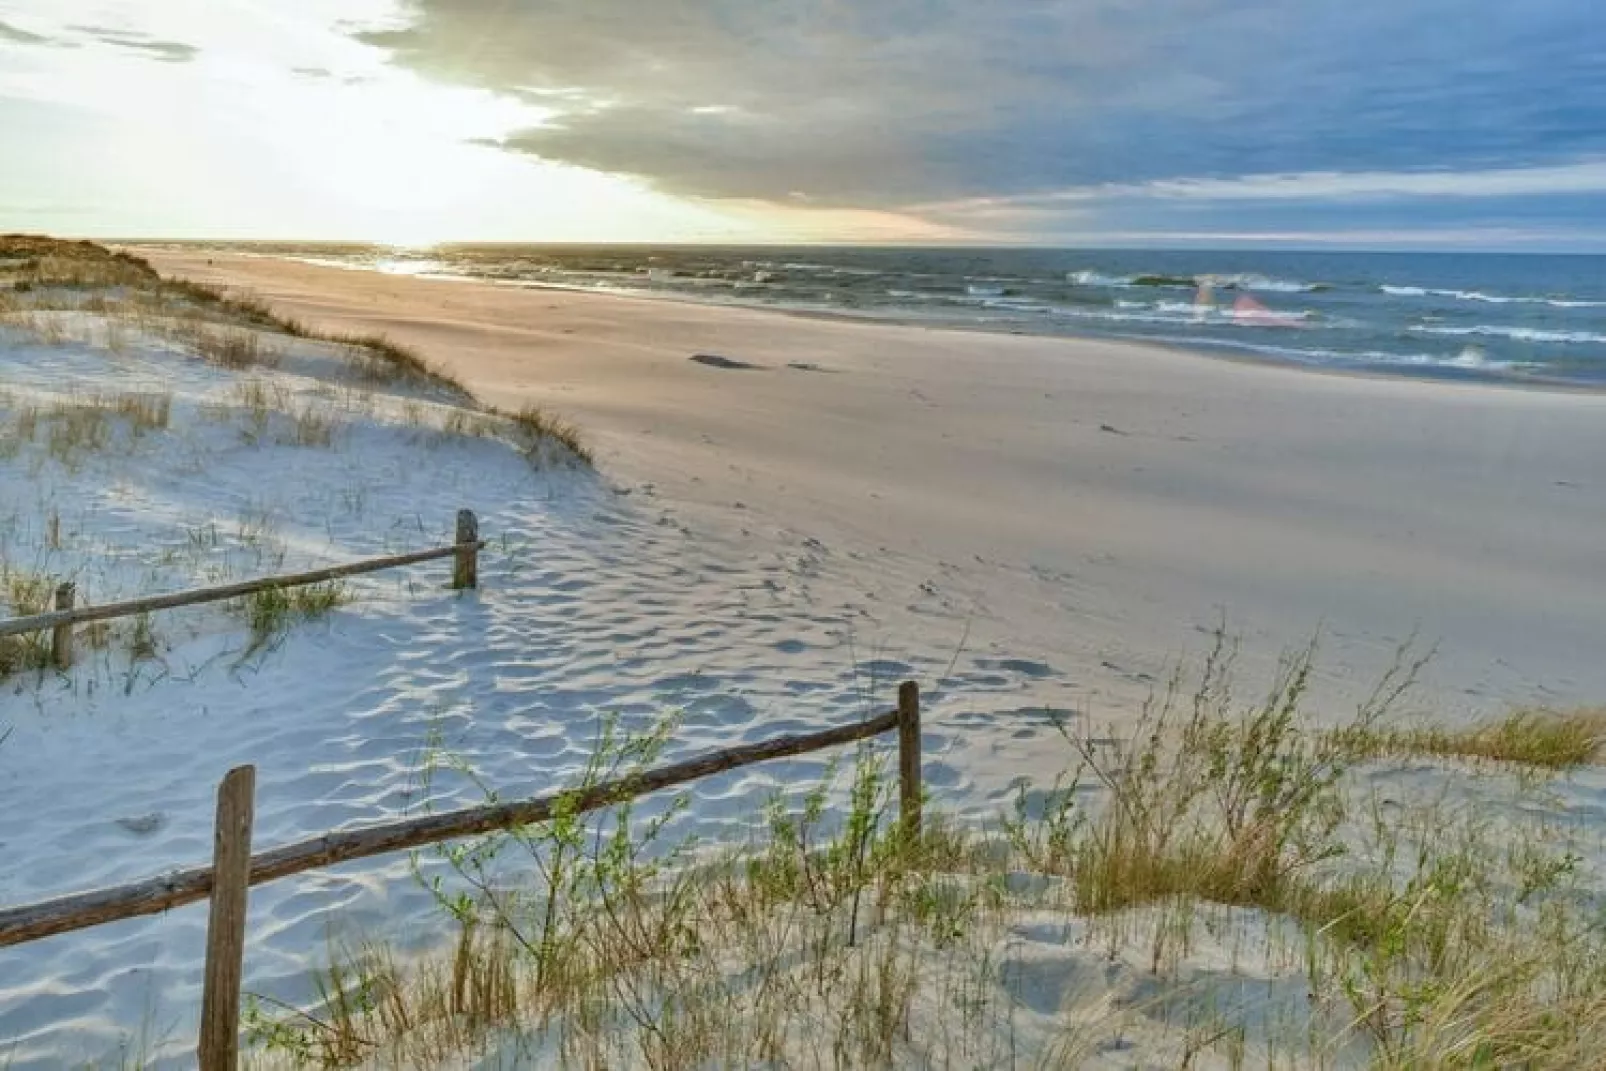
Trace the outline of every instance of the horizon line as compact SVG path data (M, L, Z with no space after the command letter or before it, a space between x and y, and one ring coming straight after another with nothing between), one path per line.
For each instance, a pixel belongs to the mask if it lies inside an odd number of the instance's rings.
M681 239L660 241L644 240L456 239L421 244L389 242L370 238L212 237L112 237L79 235L66 238L115 245L286 245L364 247L418 252L455 247L542 246L558 248L590 247L607 248L700 248L763 249L812 248L943 251L948 250L1018 250L1052 252L1255 252L1315 254L1569 256L1606 257L1606 249L1532 248L1461 246L1399 246L1283 244L1274 242L1158 244L1124 243L947 242L892 242L837 240L743 241ZM48 232L10 232L55 237Z

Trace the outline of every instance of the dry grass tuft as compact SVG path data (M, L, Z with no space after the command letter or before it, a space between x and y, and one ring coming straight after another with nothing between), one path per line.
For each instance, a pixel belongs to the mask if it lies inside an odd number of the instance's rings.
M251 329L213 326L201 323L192 323L178 330L179 336L191 346L197 355L210 362L231 370L239 371L259 367L277 368L283 355L276 349L263 345L259 332Z
M181 278L161 279L157 294L159 298L188 304L220 320L295 337L309 337L309 332L297 321L277 315L265 302L249 294L232 293L216 287Z
M1567 711L1532 709L1516 710L1502 719L1462 729L1435 727L1412 728L1367 726L1335 733L1335 742L1357 759L1418 755L1518 764L1550 770L1564 770L1598 762L1606 745L1606 708L1587 708Z
M587 467L594 467L594 456L578 427L571 422L539 406L528 406L515 413L498 410L491 411L507 420L521 439L527 452L535 455L547 444L556 444L562 448L576 461Z
M9 399L0 414L0 457L11 457L27 445L37 442L42 431L47 455L72 469L86 456L106 452L123 442L137 440L151 432L167 430L171 421L172 395L164 393L93 394L42 403L17 404ZM126 429L126 441L117 435L120 429Z
M155 430L166 430L170 424L173 397L168 393L128 393L102 397L113 411L128 421L136 436Z
M215 287L185 279L162 280L158 293L159 298L183 303L217 321L346 347L355 362L359 379L369 383L418 385L439 389L454 399L467 400L472 398L470 392L451 376L432 365L417 352L382 335L351 335L312 330L298 321L279 315L266 303L251 295L230 293ZM247 366L223 360L230 368ZM262 363L253 359L246 364Z
M294 445L306 447L331 447L339 422L335 416L327 410L308 404L291 414L291 433L288 441Z
M1058 786L1035 839L1018 834L1014 845L1041 872L1064 875L1072 881L1079 910L1097 915L1181 897L1281 911L1294 902L1299 879L1318 864L1339 855L1337 788L1346 771L1346 752L1325 736L1304 731L1297 714L1312 675L1312 648L1289 656L1264 699L1244 713L1237 712L1230 683L1235 651L1220 636L1189 695L1180 674L1138 715L1129 739L1098 739L1067 734L1080 760L1071 784ZM1109 803L1095 813L1077 809L1083 786L1095 788ZM1357 721L1370 725L1381 711L1368 711ZM1389 695L1405 682L1390 682ZM1024 814L1014 828L1025 830Z
M359 379L369 383L414 385L437 389L456 400L472 400L472 395L458 380L429 362L415 350L379 334L361 335L313 333L310 337L347 347L355 360Z
M0 595L7 617L25 617L46 612L52 607L55 581L47 575L11 567L0 559ZM52 664L48 633L36 633L0 637L0 680L22 672L47 668Z
M220 421L228 421L235 411L243 411L245 422L242 435L246 442L258 446L274 443L306 447L330 447L341 424L339 417L331 409L311 402L298 406L290 389L283 383L253 377L236 382L231 392L235 407L215 406L207 411Z
M0 276L0 283L8 283L14 292L27 293L38 290L114 287L143 287L152 285L160 279L153 268L143 259L87 241L67 241L41 236L10 234L0 238Z

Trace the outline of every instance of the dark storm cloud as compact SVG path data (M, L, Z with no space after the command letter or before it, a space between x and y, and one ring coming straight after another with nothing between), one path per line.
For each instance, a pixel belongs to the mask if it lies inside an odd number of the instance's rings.
M1309 171L1472 170L1541 164L1606 154L1606 23L1591 0L1348 0L1001 0L995 4L949 0L705 0L699 3L628 0L408 0L403 25L358 35L427 77L493 89L554 108L558 116L503 143L508 150L640 177L680 194L883 206L1185 177Z

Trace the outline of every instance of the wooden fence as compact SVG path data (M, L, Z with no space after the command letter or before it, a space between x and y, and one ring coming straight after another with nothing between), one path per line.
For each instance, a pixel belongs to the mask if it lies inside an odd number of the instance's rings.
M919 834L921 818L920 696L915 682L905 682L899 688L897 709L862 722L808 734L787 736L720 751L568 793L484 805L333 832L252 855L255 767L245 766L230 770L218 787L212 865L180 870L128 884L0 910L0 948L153 913L210 898L202 1011L197 1053L201 1071L232 1071L237 1065L248 887L334 864L546 821L561 800L579 814L754 763L812 752L898 731L900 819L906 834Z
M464 509L457 513L455 542L448 546L361 561L305 572L271 577L165 595L154 596L95 606L75 607L76 589L72 582L63 582L55 589L53 612L0 621L0 637L50 630L51 634L51 662L61 670L71 666L73 659L73 628L77 625L239 597L273 589L297 587L444 558L454 558L452 587L458 589L478 587L478 552L485 544L479 539L477 518L472 511Z

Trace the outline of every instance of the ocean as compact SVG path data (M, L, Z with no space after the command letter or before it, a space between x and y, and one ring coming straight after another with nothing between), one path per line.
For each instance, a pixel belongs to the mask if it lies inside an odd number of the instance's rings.
M1150 341L1210 354L1257 358L1303 366L1444 379L1517 381L1606 386L1606 257L1514 254L886 248L647 246L453 245L428 249L253 243L215 247L409 275L482 279L513 286L570 288L1038 335L1090 336Z

